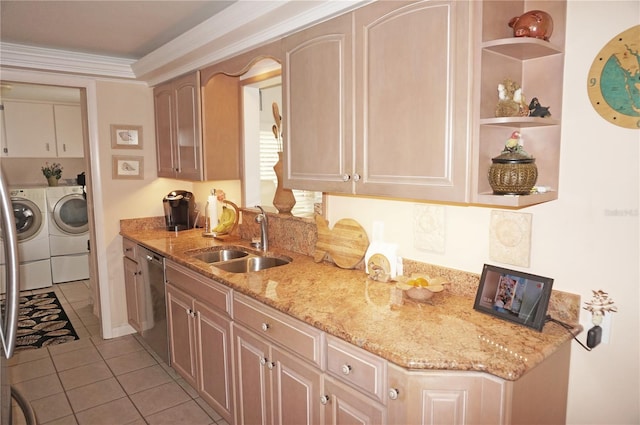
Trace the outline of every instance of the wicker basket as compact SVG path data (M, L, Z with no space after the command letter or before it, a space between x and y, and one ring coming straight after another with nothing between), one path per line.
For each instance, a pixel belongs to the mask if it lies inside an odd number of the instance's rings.
M506 152L497 157L492 159L492 164L489 169L488 178L490 185L493 190L494 194L503 195L525 195L530 193L537 180L538 173L534 158L529 157L516 152Z

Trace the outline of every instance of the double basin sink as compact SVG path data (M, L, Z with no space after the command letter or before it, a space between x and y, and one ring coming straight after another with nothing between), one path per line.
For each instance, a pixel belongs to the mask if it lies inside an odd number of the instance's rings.
M228 272L235 273L244 273L258 271L288 264L293 260L284 256L262 255L253 251L240 247L232 246L234 247L214 247L204 251L200 250L196 252L189 254L191 258L199 260Z

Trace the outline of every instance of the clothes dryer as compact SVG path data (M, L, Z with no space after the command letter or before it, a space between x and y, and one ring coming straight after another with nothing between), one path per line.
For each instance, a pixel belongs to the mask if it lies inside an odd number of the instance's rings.
M18 253L20 264L20 290L27 290L48 287L52 286L49 244L49 221L47 211L45 187L27 187L23 188L9 188L17 231L18 245ZM0 292L5 293L5 282L4 263L0 267ZM0 261L4 262L4 252L0 252ZM0 244L0 251L4 251L4 244Z
M89 235L87 203L82 186L59 186L47 188L47 205L49 217L49 248L51 257L52 283L59 283L89 278Z

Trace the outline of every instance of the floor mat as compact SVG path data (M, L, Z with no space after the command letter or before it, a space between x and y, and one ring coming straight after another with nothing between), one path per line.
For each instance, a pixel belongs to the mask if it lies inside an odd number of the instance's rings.
M32 349L65 343L79 338L54 292L50 292L27 296L20 296L19 301L20 305L19 312L16 351Z

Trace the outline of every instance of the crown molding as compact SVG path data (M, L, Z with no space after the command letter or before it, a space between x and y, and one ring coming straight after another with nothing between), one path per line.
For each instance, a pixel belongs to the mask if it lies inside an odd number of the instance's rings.
M272 2L239 1L230 6L222 12L142 58L132 66L137 77L146 81L152 86L188 72L211 65L282 37L321 21L359 7L373 0L325 1L299 1L293 0Z
M5 67L23 68L63 73L67 73L96 76L106 76L118 78L134 79L137 78L130 67L136 60L90 54L73 52L62 50L37 47L11 43L0 42L0 64Z
M143 81L152 86L175 77L219 62L319 22L369 3L374 0L353 0L335 1L321 0L251 1L239 0L221 12L138 60L105 56L0 42L0 66L5 67L36 70Z

